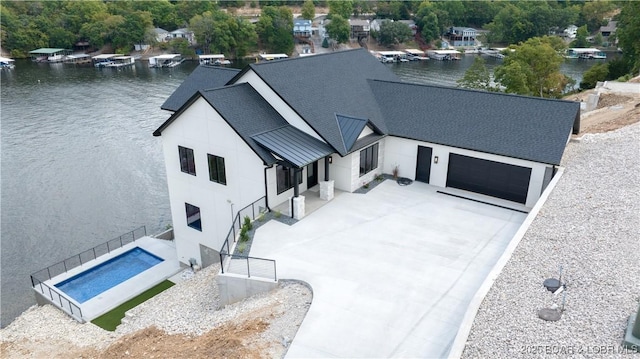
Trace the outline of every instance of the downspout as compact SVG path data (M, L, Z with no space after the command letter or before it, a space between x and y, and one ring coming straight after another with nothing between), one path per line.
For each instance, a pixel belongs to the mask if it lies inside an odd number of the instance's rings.
M265 166L264 171L264 179L265 197L265 205L267 209L267 211L271 211L269 205L268 189L267 180L267 171L269 168L273 168L273 165L272 165L268 167Z

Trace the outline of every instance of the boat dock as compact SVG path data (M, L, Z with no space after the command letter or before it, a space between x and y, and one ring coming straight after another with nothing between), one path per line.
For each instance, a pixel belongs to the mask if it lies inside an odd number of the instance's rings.
M211 54L207 55L199 55L199 64L202 65L227 65L231 64L231 61L226 59L225 58L224 54Z
M161 55L155 56L149 58L149 67L154 68L171 68L177 66L182 63L184 59L181 54L165 54Z
M460 51L456 50L452 50L448 49L450 50L428 50L427 52L428 58L441 61L445 61L460 60Z

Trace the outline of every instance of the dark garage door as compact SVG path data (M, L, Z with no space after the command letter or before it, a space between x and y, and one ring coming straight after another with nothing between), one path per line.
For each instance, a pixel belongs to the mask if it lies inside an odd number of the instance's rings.
M483 194L524 204L526 200L529 184L531 172L531 168L523 167L455 154L450 154L449 159L447 182L447 186L451 187Z
M432 148L428 147L418 146L417 160L416 171L416 176L415 180L418 181L429 183L430 176L430 172L432 153Z

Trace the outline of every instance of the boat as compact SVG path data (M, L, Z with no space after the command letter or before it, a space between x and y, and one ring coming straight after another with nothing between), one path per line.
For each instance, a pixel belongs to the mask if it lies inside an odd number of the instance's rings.
M378 53L380 61L384 63L409 62L410 61L407 56L407 53L402 51L379 51Z
M130 56L116 56L112 58L111 57L111 62L106 65L106 67L113 67L117 68L129 66L133 66L135 65L135 61L134 57Z
M425 52L417 49L405 49L407 59L411 61L428 60L429 58L425 56Z
M149 58L149 67L154 68L172 68L181 64L184 60L181 54L164 54L162 55L154 56Z
M94 61L94 66L98 68L107 67L114 63L114 58L116 57L123 56L123 54L103 54L92 57L93 63Z
M492 57L500 59L502 59L505 57L504 52L509 48L484 48L479 51L481 55L482 54Z
M598 49L594 48L569 48L566 52L564 58L575 59L606 59L607 57L606 53Z
M226 59L225 58L223 54L211 54L209 55L199 55L199 61L200 65L218 65L216 66L224 65L228 65L232 62Z
M288 55L284 54L260 54L259 56L261 61L270 61L275 60L288 58Z
M460 60L460 53L458 50L454 50L448 49L450 50L428 50L427 53L428 57L431 59L442 61L447 61Z
M71 55L67 55L63 61L64 63L79 64L91 63L92 59L90 55L86 54L73 54Z
M69 54L72 52L70 50L59 48L42 48L30 51L29 53L35 62L47 62L52 63L63 62L67 54Z
M0 57L0 69L3 69L10 70L15 68L15 63L14 65L15 60L13 59L2 57Z

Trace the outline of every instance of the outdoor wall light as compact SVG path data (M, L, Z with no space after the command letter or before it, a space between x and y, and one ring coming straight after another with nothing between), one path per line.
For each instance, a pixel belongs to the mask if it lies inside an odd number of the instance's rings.
M434 156L434 163L437 164L439 159L438 156Z
M332 161L332 156L329 156L328 159L328 161L331 165Z

